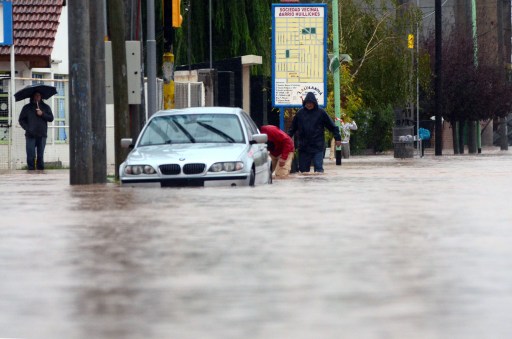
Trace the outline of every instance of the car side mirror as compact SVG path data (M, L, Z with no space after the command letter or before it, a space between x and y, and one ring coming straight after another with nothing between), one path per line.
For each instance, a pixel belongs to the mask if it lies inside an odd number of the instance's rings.
M251 144L253 144L258 143L256 144L266 143L268 139L268 138L267 134L253 134Z
M121 141L121 147L124 148L128 148L133 149L134 147L133 141L132 138L122 138Z

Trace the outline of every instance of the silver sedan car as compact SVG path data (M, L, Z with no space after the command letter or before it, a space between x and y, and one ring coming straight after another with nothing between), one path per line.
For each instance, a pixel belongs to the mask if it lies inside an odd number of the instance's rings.
M168 110L160 111L151 116L143 128L135 144L132 139L121 139L121 146L133 148L124 162L120 165L119 173L121 185L145 185L167 187L198 186L250 186L272 183L271 164L267 149L267 135L260 133L256 125L247 113L239 108L221 107L195 107L193 108Z

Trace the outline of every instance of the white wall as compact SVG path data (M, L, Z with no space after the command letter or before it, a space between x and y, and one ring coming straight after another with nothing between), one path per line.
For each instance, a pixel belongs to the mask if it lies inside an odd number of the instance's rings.
M35 68L31 70L34 72L42 73L49 72L62 75L68 74L69 70L68 55L68 6L63 6L60 21L57 31L51 57L52 62L51 64L51 68Z
M69 60L68 53L68 6L63 6L60 21L55 40L54 48L52 52L52 60L59 61L63 61L55 65L57 66L55 73L64 74L68 74L68 58Z

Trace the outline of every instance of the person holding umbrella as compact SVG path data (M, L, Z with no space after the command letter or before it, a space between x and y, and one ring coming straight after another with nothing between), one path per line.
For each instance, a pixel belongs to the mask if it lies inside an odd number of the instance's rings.
M47 136L48 122L52 122L54 119L50 106L43 102L41 93L36 90L30 95L30 102L22 108L19 118L19 123L25 131L27 163L28 170L44 170L44 152ZM16 96L17 102L19 98Z

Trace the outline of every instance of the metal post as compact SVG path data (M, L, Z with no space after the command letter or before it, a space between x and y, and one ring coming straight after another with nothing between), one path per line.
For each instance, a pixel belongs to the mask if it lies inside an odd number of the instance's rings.
M15 103L14 94L16 93L15 76L15 48L14 41L10 48L10 61L11 81L10 85L11 89L11 94L9 97L10 117L9 126L10 124L10 129L8 145L8 169L12 169L11 148L11 142L13 138L12 134L14 129L12 127L14 123L15 119Z
M147 112L148 116L153 115L156 111L157 104L156 85L156 51L155 28L155 13L154 0L147 0L147 61L146 65L147 69Z
M283 107L276 107L276 108L279 112L279 123L280 129L284 131L285 125L284 116L285 112L285 108Z
M420 157L422 156L422 147L423 149L422 140L420 143L419 138L419 131L420 127L419 112L420 107L419 106L419 27L420 23L418 22L416 26L416 81L416 110L417 128L417 132L418 142L417 142L419 158ZM418 10L420 6L419 0L417 0L416 3Z
M339 130L340 124L341 115L340 111L341 107L340 100L340 79L339 66L333 68L334 90L334 95L335 121L336 125ZM333 58L339 60L339 29L338 6L338 0L333 0L332 5L333 29ZM335 151L336 155L336 165L341 165L342 161L341 160L341 147L337 146Z
M438 156L442 155L442 7L441 0L435 0L435 155Z

